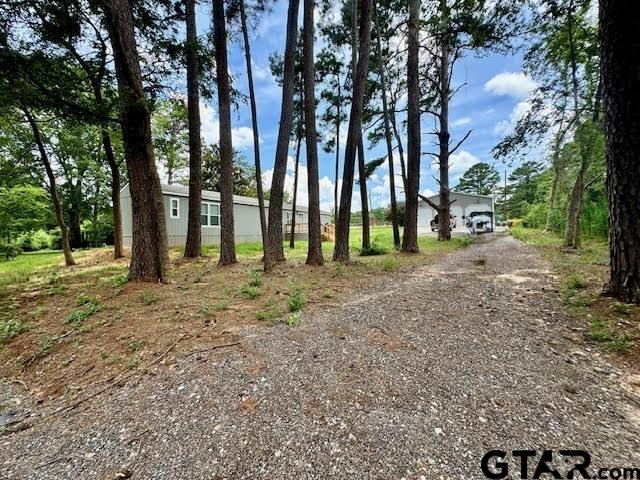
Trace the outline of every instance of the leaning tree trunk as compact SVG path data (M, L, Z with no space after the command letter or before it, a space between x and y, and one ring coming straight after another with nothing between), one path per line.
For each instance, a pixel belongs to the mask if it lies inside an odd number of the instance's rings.
M386 81L381 42L381 38L377 10L377 6L374 6L374 11L375 19L379 67L379 72L382 102L383 107L384 129L387 150L389 174L390 192L390 209L394 242L396 248L400 248L400 237L397 216L397 205L395 191L395 179L392 142L386 93Z
M640 73L640 18L636 11L636 2L629 0L600 0L600 12L601 58L603 89L607 171L607 188L609 204L610 248L610 275L606 290L609 294L626 302L640 303L640 181L640 92L637 87Z
M421 146L420 129L420 110L419 65L419 34L420 0L409 0L407 80L408 91L407 108L407 144L408 152L405 218L403 236L402 251L413 253L419 251L417 239L418 194L419 188Z
M118 259L124 256L122 224L121 202L120 199L121 181L119 165L115 158L110 134L106 128L102 128L101 132L104 151L111 175L111 197L113 209L114 239L114 258Z
M336 231L336 238L333 257L334 261L349 261L349 236L351 203L352 199L356 152L362 128L362 117L365 85L368 72L371 30L371 0L362 0L361 6L358 60L353 90L347 139L345 147L345 155L342 186L340 198L340 206Z
M288 8L286 42L283 67L282 97L279 130L270 193L268 227L268 243L270 262L281 262L285 261L283 246L282 208L288 153L288 148L293 116L293 98L294 94L297 23L299 0L290 0Z
M233 200L233 158L231 112L231 92L228 72L227 47L224 4L224 0L213 0L213 19L218 99L220 139L219 144L221 169L220 176L220 213L221 237L219 265L230 265L236 263L234 223Z
M132 251L129 276L130 280L155 281L167 282L169 277L169 266L165 214L160 182L156 167L151 137L150 114L143 87L130 3L125 0L107 0L104 8L106 23L110 35L122 107L121 118L124 146L132 205L132 222L133 228Z
M199 70L197 28L196 23L195 0L185 0L186 34L186 53L187 89L188 129L189 149L189 189L187 234L184 257L197 257L201 255L201 205L202 171L201 126L199 103L199 85L198 74Z
M296 226L297 204L297 196L299 173L299 166L300 152L302 137L302 133L299 128L297 134L294 174L293 198L291 222L290 237L289 248L294 249L295 247L295 232Z
M303 35L303 61L304 83L304 103L308 186L308 250L306 264L318 266L324 264L322 249L318 161L316 124L315 76L314 43L314 0L304 0Z
M361 202L362 224L362 242L361 246L363 253L370 249L370 218L368 201L367 190L366 165L364 147L362 137L362 133L360 133L360 137L358 141L358 156L359 186Z
M55 176L41 136L39 128L34 118L31 113L26 107L22 107L23 112L32 130L34 137L49 183L49 189L55 213L56 221L60 230L61 234L62 247L66 265L71 266L75 265L69 242L69 231L65 223L63 213L62 206L58 195Z
M270 268L272 263L269 259L268 236L266 214L262 181L261 161L260 156L258 123L257 112L256 99L253 80L250 45L248 34L247 21L244 4L244 0L239 0L239 7L240 13L247 73L252 121L256 184L259 208L260 223L263 248L263 261L266 271Z

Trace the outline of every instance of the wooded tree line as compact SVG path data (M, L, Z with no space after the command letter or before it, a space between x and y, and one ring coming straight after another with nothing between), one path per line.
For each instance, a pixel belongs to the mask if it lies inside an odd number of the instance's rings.
M519 152L550 138L550 187L546 227L557 228L554 217L564 183L571 182L567 203L566 244L578 249L587 193L603 177L602 158L606 155L612 266L611 293L637 302L640 281L637 186L622 171L637 168L637 109L629 107L638 96L630 85L637 65L637 41L632 35L635 19L620 14L632 1L600 1L600 28L590 15L591 1L465 0L345 0L336 9L333 2L304 0L302 30L298 28L299 0L289 0L283 56L272 64L282 84L282 103L267 217L265 212L258 125L250 46L252 26L273 6L268 0L211 0L212 35L197 31L195 1L63 0L1 0L1 53L3 120L8 129L21 131L23 144L9 146L41 164L39 179L49 192L68 265L72 264L71 239L73 192L61 196L62 130L55 124L76 125L95 136L92 165L100 163L111 198L116 256L122 255L118 194L123 178L129 182L134 217L130 279L165 282L169 275L165 221L156 161L161 158L170 179L188 163L189 222L185 256L200 256L200 196L206 147L201 143L200 97L216 98L220 127L219 144L210 154L218 159L217 187L221 195L221 265L235 263L232 197L238 169L232 142L232 108L245 94L251 107L255 162L252 169L260 205L265 271L284 261L282 218L285 180L291 135L305 143L309 199L309 264L322 265L318 170L318 145L335 153L335 203L336 239L333 257L337 262L349 260L349 238L353 185L358 185L363 211L363 250L370 248L366 176L385 161L388 165L394 242L403 252L417 252L417 208L420 197L440 213L439 240L449 240L449 159L473 132L452 139L449 124L450 105L461 87L452 81L461 57L511 49L516 38L528 41L526 67L539 84L527 115L495 150L496 157L510 161ZM439 199L437 203L419 194L420 168L423 157L438 164ZM246 85L229 77L228 60L229 42L239 40L246 57ZM168 85L186 80L186 101L172 107ZM372 145L382 141L386 148L385 158L366 159L365 141ZM396 196L396 166L399 186L405 196L403 221L399 223ZM434 130L422 131L421 119L433 119ZM174 148L187 140L187 152ZM162 106L173 111L163 120ZM3 152L8 163L15 156ZM338 175L343 183L338 196ZM315 48L320 36L322 49Z

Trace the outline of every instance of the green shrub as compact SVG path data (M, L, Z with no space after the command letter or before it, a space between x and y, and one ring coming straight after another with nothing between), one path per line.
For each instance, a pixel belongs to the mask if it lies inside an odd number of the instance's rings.
M5 320L0 321L0 345L8 341L18 335L26 329L20 320L16 318L8 318Z
M156 302L157 298L156 294L152 291L144 291L140 292L139 297L142 303L147 306L152 304Z
M245 298L251 299L255 299L259 297L261 292L260 287L256 286L252 286L251 284L246 284L241 287L240 292Z
M360 249L360 255L363 256L370 256L381 255L389 252L388 251L385 247L375 243L371 243L371 245L367 248Z
M295 311L297 312L290 313L287 318L286 324L289 326L293 327L298 326L301 320L301 312L299 311Z
M23 251L28 252L41 250L49 248L51 241L51 237L47 231L43 230L38 230L34 232L26 232L22 234L18 237L17 241L20 245Z
M262 274L261 270L257 269L253 269L250 273L250 280L248 284L249 286L256 287L261 287L262 285Z
M78 299L77 304L80 308L75 309L68 314L66 321L71 324L76 328L80 327L85 319L96 313L101 311L102 307L99 301L96 297L92 297L81 295Z
M18 244L14 243L9 243L5 244L0 244L0 257L6 260L11 260L16 257L22 253L22 249Z
M260 321L265 321L269 325L274 325L277 321L282 315L282 311L279 305L272 299L267 301L263 309L256 312L256 318Z
M289 293L288 303L289 311L293 313L301 310L304 306L305 302L304 298L303 289L300 285L292 284L291 289Z
M54 250L62 250L62 239L61 235L60 230L56 228L56 229L49 230L50 242L49 248L53 249Z

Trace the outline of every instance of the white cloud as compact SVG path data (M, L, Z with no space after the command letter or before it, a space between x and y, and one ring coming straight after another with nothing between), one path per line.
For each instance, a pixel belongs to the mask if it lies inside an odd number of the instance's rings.
M427 188L425 189L420 191L420 194L426 197L430 197L436 194L434 193L437 193L432 190Z
M468 124L472 122L472 119L469 117L463 117L458 119L457 119L452 122L452 126L460 126Z
M537 83L531 78L526 75L522 72L504 72L499 74L498 74L485 83L484 88L487 91L500 96L510 96L521 99L527 98L532 91L537 87Z
M465 150L461 150L456 152L449 157L449 174L454 178L467 171L473 165L480 162L480 159L471 153ZM431 165L431 169L434 171L439 171L439 164L435 160Z
M219 118L215 109L211 106L201 102L200 104L201 126L201 133L206 143L211 144L217 143L219 139ZM232 129L232 139L233 147L240 150L253 146L253 131L250 127L240 126Z
M517 103L510 114L509 120L502 120L497 123L494 128L494 133L501 135L506 135L512 132L515 127L516 123L527 115L527 113L531 110L532 106L530 102L525 100Z

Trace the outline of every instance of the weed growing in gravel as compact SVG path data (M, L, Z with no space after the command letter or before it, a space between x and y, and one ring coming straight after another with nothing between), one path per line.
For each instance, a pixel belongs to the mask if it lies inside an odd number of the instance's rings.
M152 291L142 291L139 295L140 300L143 304L148 306L156 302L158 298L156 294Z
M288 302L289 311L293 313L300 311L304 307L305 301L303 291L303 287L295 282L290 282L290 288Z
M291 313L289 314L286 321L287 325L291 327L296 327L294 326L300 325L299 324L301 320L301 312L299 311L295 311L297 312Z
M8 318L7 319L0 321L0 344L4 343L15 337L24 331L26 328L19 318Z

